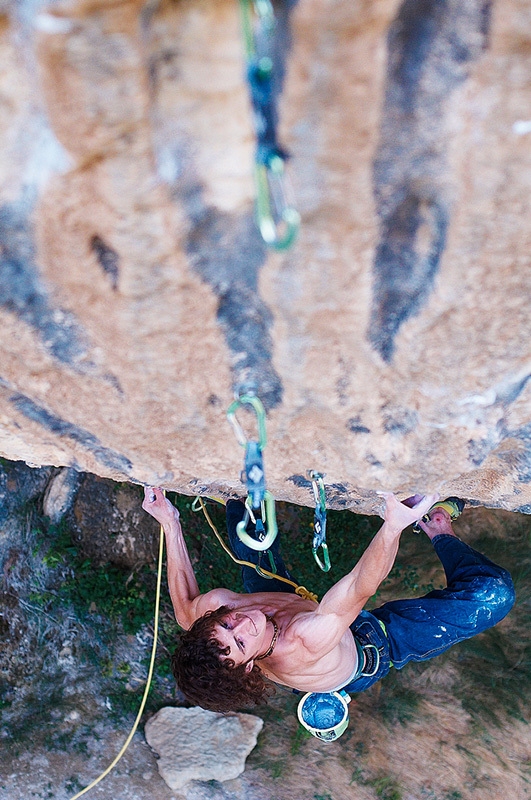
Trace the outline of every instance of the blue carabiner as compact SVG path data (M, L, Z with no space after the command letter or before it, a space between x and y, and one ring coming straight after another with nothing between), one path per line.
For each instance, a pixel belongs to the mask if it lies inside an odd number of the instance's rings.
M259 509L262 502L263 502L266 489L265 476L263 462L262 451L258 442L252 441L247 442L244 461L244 469L242 473L242 480L246 481L248 495L251 499L251 505L254 510Z

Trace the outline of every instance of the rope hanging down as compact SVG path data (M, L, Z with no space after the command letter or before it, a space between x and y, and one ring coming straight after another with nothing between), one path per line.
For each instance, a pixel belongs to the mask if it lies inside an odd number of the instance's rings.
M239 0L245 53L247 64L247 78L255 121L256 146L255 163L256 207L257 221L262 237L267 245L277 250L284 250L290 247L298 233L300 218L290 199L285 168L287 153L278 145L276 132L277 118L273 81L273 46L275 26L275 17L270 0Z
M265 411L259 398L250 392L237 398L229 407L227 411L227 418L234 430L239 444L245 448L244 465L241 475L242 481L246 482L248 494L245 503L245 514L243 520L236 526L236 532L241 541L250 548L259 551L266 551L271 547L277 535L277 527L274 496L266 488L265 477L262 452L266 444ZM241 407L246 405L251 406L256 416L258 431L258 440L248 440L236 417L236 411ZM255 526L256 539L249 535L246 530L250 520Z

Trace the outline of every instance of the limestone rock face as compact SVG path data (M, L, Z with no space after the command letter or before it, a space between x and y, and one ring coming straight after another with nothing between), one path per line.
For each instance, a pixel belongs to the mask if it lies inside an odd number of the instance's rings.
M278 20L275 62L280 142L289 150L293 195L303 223L295 246L282 254L265 248L254 221L254 135L236 0L3 0L0 4L0 247L0 454L35 465L64 466L110 478L159 485L188 494L241 492L242 452L224 416L235 391L252 384L268 409L267 486L278 499L313 505L307 470L324 472L330 506L372 513L379 508L378 490L456 494L474 503L531 513L531 255L531 9L526 0L327 0L285 0L274 4Z
M198 707L186 708L164 707L146 723L145 732L147 742L159 755L158 766L160 775L172 790L179 790L192 780L206 781L211 780L224 781L236 778L244 771L246 758L255 746L264 721L254 715L241 713L226 715L204 710Z

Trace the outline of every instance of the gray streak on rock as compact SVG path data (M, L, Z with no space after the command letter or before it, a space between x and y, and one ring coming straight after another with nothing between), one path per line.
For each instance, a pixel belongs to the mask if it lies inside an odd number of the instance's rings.
M133 466L131 461L123 455L102 445L96 436L74 424L55 415L22 394L13 394L10 399L14 407L27 418L41 425L52 433L69 438L81 445L92 453L98 461L105 466L127 474L131 472Z
M119 257L117 252L107 244L103 240L99 235L93 235L90 241L90 245L91 249L95 254L105 274L109 277L113 290L116 290L118 286L119 268Z
M196 186L196 190L185 195L194 203L189 208L189 217L192 225L187 242L187 253L196 271L215 293L219 301L217 318L224 332L227 344L236 357L233 368L235 390L244 385L254 385L265 407L272 408L282 401L282 388L280 379L272 364L272 342L270 334L272 314L258 294L258 273L265 260L266 251L251 213L238 216L224 213L211 208L201 207L198 201L202 191Z
M486 44L490 18L490 0L472 0L464 4L456 0L404 0L389 31L387 83L380 142L373 168L373 184L380 230L374 265L373 305L368 334L369 340L385 361L391 361L395 346L395 337L404 321L420 310L430 293L445 247L450 215L450 194L446 181L446 158L448 139L446 120L449 95L467 78L470 63L477 58Z
M76 320L70 312L54 307L39 276L35 258L32 227L29 218L31 207L29 202L22 200L16 203L6 204L0 207L0 307L14 314L25 323L33 328L53 357L61 362L76 367L86 352L85 337Z

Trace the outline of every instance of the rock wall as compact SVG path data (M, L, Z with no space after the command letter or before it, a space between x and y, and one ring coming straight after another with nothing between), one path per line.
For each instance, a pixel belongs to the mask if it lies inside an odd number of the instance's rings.
M3 0L0 4L0 128L3 145L0 157L0 454L32 464L65 465L115 479L157 484L188 494L241 492L242 452L224 416L235 390L253 383L268 409L268 443L265 453L268 486L277 498L312 505L306 470L324 471L330 505L372 513L379 506L376 491L455 493L477 504L531 513L531 376L529 303L531 292L531 9L525 0L292 0L278 1L277 94L281 141L289 150L293 195L303 221L297 243L284 254L268 250L258 235L253 212L254 132L244 68L237 3L233 0Z

